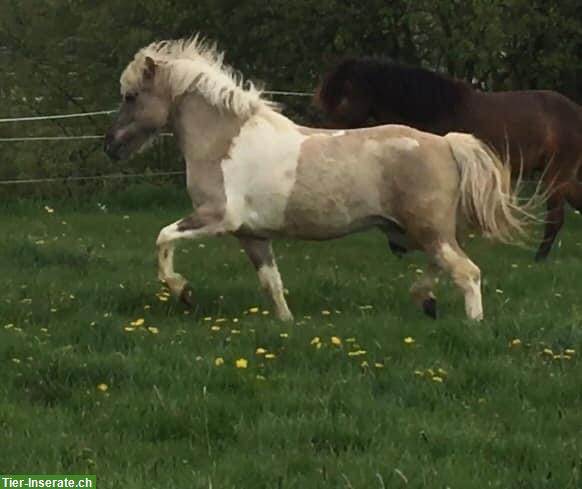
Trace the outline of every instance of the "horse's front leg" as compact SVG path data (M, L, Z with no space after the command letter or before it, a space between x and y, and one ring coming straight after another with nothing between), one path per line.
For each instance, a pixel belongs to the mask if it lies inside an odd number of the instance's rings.
M280 319L286 321L292 321L293 317L289 309L284 296L284 289L280 274L273 254L271 240L245 237L239 237L240 243L255 267L262 287L269 296L274 304L276 316Z
M175 241L179 239L198 239L226 233L233 230L224 219L224 213L215 208L202 206L189 216L164 227L160 232L156 242L158 250L158 279L167 285L173 294L187 304L192 304L192 291L185 278L174 271L173 261Z

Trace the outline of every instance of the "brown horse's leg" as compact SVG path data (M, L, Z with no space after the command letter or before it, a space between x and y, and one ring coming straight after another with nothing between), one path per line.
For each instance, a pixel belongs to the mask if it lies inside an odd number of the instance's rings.
M548 255L550 251L558 233L563 225L564 219L564 206L565 202L563 194L563 187L554 191L547 200L547 210L544 236L535 257L536 261L544 260Z
M569 204L575 209L582 212L582 182L578 181L571 181L566 188L566 199Z
M284 290L283 285L279 271L273 255L271 241L267 239L260 239L244 237L239 237L239 241L256 269L261 285L274 304L276 316L280 319L286 321L293 320L293 317L289 309L284 296Z

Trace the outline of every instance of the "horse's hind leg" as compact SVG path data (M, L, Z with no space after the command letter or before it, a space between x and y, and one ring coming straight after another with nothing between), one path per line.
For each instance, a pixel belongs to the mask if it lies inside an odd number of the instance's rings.
M439 267L448 272L452 277L454 282L464 293L466 313L469 319L478 320L483 320L483 311L481 291L481 275L480 270L467 256L460 248L456 242L450 243L440 243L434 251L434 258Z
M435 296L433 291L439 269L434 263L429 263L427 270L414 282L410 289L413 300L423 311L426 315L434 319L437 317L437 305Z
M545 226L543 239L535 256L536 261L541 261L547 257L559 232L563 225L564 221L564 212L565 198L567 187L566 181L562 178L551 174L547 174L544 179L547 188L552 188L551 192L547 200L547 209Z
M239 237L240 243L255 267L262 287L269 296L274 304L276 316L282 320L292 320L293 317L289 309L284 296L284 290L282 280L273 254L271 241L267 239L262 239L243 237Z

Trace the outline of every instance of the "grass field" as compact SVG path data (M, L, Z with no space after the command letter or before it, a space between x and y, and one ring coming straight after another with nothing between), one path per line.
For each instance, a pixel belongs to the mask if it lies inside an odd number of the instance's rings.
M160 228L188 212L184 201L170 206L117 205L106 211L86 202L76 210L53 202L29 203L4 207L0 215L0 274L4 285L0 311L0 473L95 473L102 488L245 488L322 488L578 489L582 487L582 371L578 357L582 348L582 217L570 214L561 243L547 263L533 264L533 253L469 238L466 249L483 270L485 321L481 324L466 322L461 294L446 281L438 289L440 320L425 319L409 300L408 287L424 262L419 254L401 261L389 254L383 236L371 232L328 243L277 242L276 249L290 306L298 320L293 326L276 322L269 314L254 271L235 240L227 238L181 244L175 267L192 281L198 306L191 311L166 296L157 281L153 242Z

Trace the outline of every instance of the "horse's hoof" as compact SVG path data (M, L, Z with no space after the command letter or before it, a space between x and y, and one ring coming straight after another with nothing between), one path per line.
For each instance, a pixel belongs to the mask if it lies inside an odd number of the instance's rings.
M188 306L192 307L194 302L193 299L193 291L189 284L185 284L180 294L180 301L187 305Z
M431 297L432 298L425 299L422 304L422 308L424 313L428 316L433 319L437 319L437 304L436 299Z
M538 252L535 256L535 261L538 262L544 261L547 258L548 254L547 252Z

